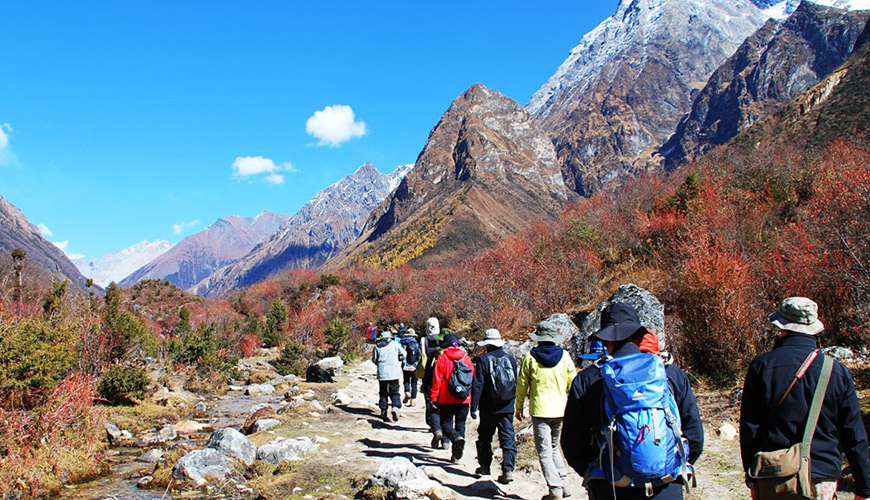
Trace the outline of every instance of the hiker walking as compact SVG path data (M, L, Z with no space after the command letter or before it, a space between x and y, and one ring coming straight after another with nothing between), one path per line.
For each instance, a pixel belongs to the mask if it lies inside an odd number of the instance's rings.
M516 392L518 367L515 357L502 349L504 343L498 330L493 328L485 331L484 340L476 343L480 346L486 347L486 352L475 360L474 376L472 388L471 413L472 419L476 419L478 410L480 411L480 421L476 446L479 466L475 472L480 475L489 475L493 457L491 444L497 429L502 453L502 473L497 480L504 484L511 482L517 453L513 421Z
M779 310L769 316L769 321L779 329L779 338L771 351L755 358L749 367L744 384L740 420L740 444L743 465L753 500L807 498L826 500L836 498L837 483L841 473L841 450L846 454L855 483L855 500L870 498L870 457L868 453L868 441L850 371L839 362L824 354L819 348L818 336L825 327L818 317L817 304L806 297L790 297L783 301ZM778 468L777 478L771 478L769 472Z
M541 500L557 500L571 495L565 488L565 479L567 471L559 446L567 394L576 372L575 366L569 354L557 344L563 340L555 324L548 321L541 321L529 335L538 345L525 355L518 376L515 407L516 418L522 421L525 399L529 398L529 413L532 419L536 450L538 454L542 471L550 492Z
M640 322L637 312L630 304L610 303L601 312L601 329L590 336L591 344L599 340L603 345L602 353L611 353L612 357L603 357L579 373L573 382L565 410L565 426L561 441L569 465L584 478L584 484L591 500L624 500L653 498L670 500L683 498L683 487L693 481L691 465L700 456L703 446L703 430L697 405L686 374L675 365L665 366L658 354L641 351L640 345L649 332Z
M458 338L453 332L444 336L442 343L444 351L438 358L435 365L430 398L430 403L439 414L440 424L440 430L436 432L432 442L441 441L445 437L451 444L451 463L456 463L462 458L465 442L465 431L471 397L471 390L473 375L473 365L471 359L458 344Z
M417 340L417 334L413 328L405 329L405 333L401 340L401 344L407 353L403 363L404 405L413 406L417 396L417 376L416 372L421 358L421 350L419 342Z
M443 339L438 318L429 317L425 325L425 335L421 340L421 351L423 355L423 373L421 379L421 391L424 397L425 407L425 419L433 436L432 447L438 449L443 447L439 412L433 410L430 399L435 363L442 352L441 345ZM418 369L418 378L421 370Z
M387 414L391 401L392 405L391 417L394 422L398 420L398 410L402 405L399 390L399 382L403 377L402 363L406 356L406 352L399 343L394 341L391 331L384 329L378 338L372 353L372 360L377 366L377 373L379 384L379 400L380 416L386 423L390 420Z

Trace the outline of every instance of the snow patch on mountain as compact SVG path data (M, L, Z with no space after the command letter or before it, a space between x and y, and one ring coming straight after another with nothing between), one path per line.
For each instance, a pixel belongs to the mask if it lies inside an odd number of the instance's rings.
M98 258L84 257L76 259L71 259L73 263L85 277L92 278L96 284L104 287L113 282L119 282L141 267L172 248L173 243L163 240L149 241L145 240L123 250L112 252Z
M414 164L407 164L398 166L392 173L388 174L388 182L390 194L394 191L409 172L414 168Z
M757 5L764 10L765 14L774 19L780 20L789 17L797 8L800 4L802 0L754 0ZM870 10L870 0L813 0L812 3L824 6L847 10Z

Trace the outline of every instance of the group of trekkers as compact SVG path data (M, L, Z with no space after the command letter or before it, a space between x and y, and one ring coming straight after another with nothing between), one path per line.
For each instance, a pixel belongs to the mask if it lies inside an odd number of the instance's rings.
M501 472L496 481L505 484L512 482L517 453L513 419L524 421L526 399L539 461L548 490L541 500L569 498L566 463L582 476L589 499L683 499L683 491L695 485L693 465L703 451L704 435L700 413L688 377L660 347L656 333L641 324L637 310L627 303L607 303L600 312L600 328L589 337L588 353L578 356L587 366L578 372L556 324L542 320L529 335L537 344L518 363L497 329L487 329L478 345L486 350L472 361L455 333L440 326L437 318L428 318L422 338L412 329L386 330L377 335L372 359L378 366L381 419L397 421L400 407L399 380L405 380L405 405L414 405L418 374L434 449L450 448L450 463L456 463L464 456L466 418L479 419L476 475L490 475L493 460L492 441L497 431L502 455ZM820 350L818 336L823 329L815 303L805 297L790 297L768 319L780 332L773 350L754 359L745 378L740 417L740 445L746 483L753 499L834 499L841 474L841 450L849 458L856 500L870 498L870 452L850 370Z

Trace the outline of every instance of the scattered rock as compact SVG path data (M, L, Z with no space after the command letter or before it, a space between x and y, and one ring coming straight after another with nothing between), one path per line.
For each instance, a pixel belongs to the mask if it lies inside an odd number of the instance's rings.
M204 418L206 415L208 407L204 401L200 401L196 403L194 410L194 416L197 418Z
M341 372L342 368L344 367L344 363L341 358L336 356L337 357L332 357L324 358L317 362L316 365L334 375Z
M168 443L178 437L178 433L171 424L167 424L159 430L152 430L144 433L137 439L137 446L142 447L149 447Z
M112 445L117 445L122 438L122 431L114 424L108 423L104 425L107 435L108 442Z
M253 429L253 433L255 433L271 429L281 425L282 422L277 419L265 418L257 421L254 425Z
M245 389L245 387L240 385L229 385L229 390L232 391L244 391Z
M156 448L147 451L139 456L135 460L139 462L150 463L155 464L160 462L163 457L165 452L162 449Z
M213 430L213 426L209 424L190 420L183 420L172 425L178 434L183 435L199 434L206 432L210 432Z
M342 391L338 391L332 395L332 403L335 405L341 405L345 406L353 404L354 399Z
M400 499L417 500L437 498L445 500L454 498L452 492L437 482L429 478L423 470L415 466L405 457L395 457L381 463L378 470L370 481L370 486L385 486L394 489L395 498Z
M246 437L242 433L235 429L227 427L219 429L213 433L206 444L206 448L214 449L236 458L240 460L249 466L255 461L257 452L256 446Z
M153 476L148 475L150 476L144 476L137 481L137 487L140 488L145 489L150 487L154 480Z
M555 313L544 319L556 325L562 340L562 344L564 345L571 341L576 335L580 333L580 330L566 313Z
M245 394L248 395L267 395L271 394L275 392L275 388L272 384L266 383L260 384L253 384L246 387Z
M318 445L307 437L302 437L291 439L287 439L280 437L260 447L257 451L257 457L271 464L277 464L285 461L298 459L300 456L317 451Z
M206 476L212 476L222 479L232 473L233 461L228 457L216 449L206 448L207 449L191 451L178 461L173 469L172 475L177 479L190 481L199 486L203 486L207 483Z
M325 411L325 407L318 401L317 400L313 400L309 402L310 405L314 407L316 411L322 412Z
M264 418L275 418L277 414L272 406L267 406L259 409L247 418L240 431L246 435L254 433L254 427L257 421Z
M259 410L263 408L271 407L271 404L267 403L262 403L252 406L249 412L249 416L254 414Z
M730 423L725 422L718 429L718 433L720 437L726 440L731 441L737 438L738 434L738 430Z
M318 444L325 444L329 442L329 439L321 436L317 436L314 438L314 442Z

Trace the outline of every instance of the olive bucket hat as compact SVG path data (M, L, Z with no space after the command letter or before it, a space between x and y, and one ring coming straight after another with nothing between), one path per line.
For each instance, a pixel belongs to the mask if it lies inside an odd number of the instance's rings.
M779 310L771 314L768 319L774 326L787 331L815 335L824 330L824 325L818 318L818 305L813 301L804 297L789 297L784 300Z

